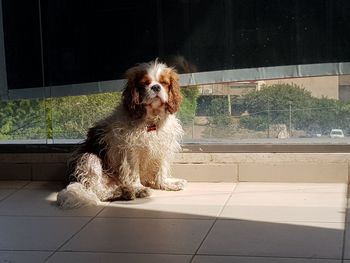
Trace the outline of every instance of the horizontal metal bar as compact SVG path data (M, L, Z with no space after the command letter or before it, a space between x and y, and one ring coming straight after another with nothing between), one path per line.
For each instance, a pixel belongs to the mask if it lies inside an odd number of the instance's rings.
M350 144L314 144L310 145L294 144L238 144L198 144L184 143L182 146L182 152L185 153L350 153ZM0 144L0 153L70 153L76 148L78 144Z
M222 144L183 144L183 152L190 153L350 153L350 145L346 144L341 145L319 144L318 145L314 144L304 144L306 145L298 144L240 144L236 145Z
M269 79L292 78L305 77L326 76L350 74L350 62L342 62L340 63L332 63L312 64L254 68L226 70L203 72L199 72L187 74L180 74L180 82L181 86L188 86L209 84L240 81L265 80ZM13 100L20 99L27 99L42 98L79 95L118 91L122 91L125 84L125 79L118 79L120 80L115 80L76 84L55 86L42 87L23 89L14 89L8 90L8 98Z

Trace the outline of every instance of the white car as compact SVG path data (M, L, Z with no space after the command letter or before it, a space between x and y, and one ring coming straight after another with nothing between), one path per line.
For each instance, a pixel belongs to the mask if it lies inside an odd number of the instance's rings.
M330 133L330 137L333 138L344 138L344 134L342 129L332 129Z

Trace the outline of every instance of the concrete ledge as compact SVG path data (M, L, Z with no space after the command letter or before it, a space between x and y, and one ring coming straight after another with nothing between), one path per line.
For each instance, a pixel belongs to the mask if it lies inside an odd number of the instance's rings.
M238 182L238 164L172 164L172 173L174 177L182 178L194 182Z
M287 163L283 164L277 163L245 163L239 165L239 181L246 182L297 182L301 183L303 182L310 183L308 182L327 183L340 183L348 181L348 164L338 163L340 164L329 163L321 164L309 163L311 164L303 163Z
M0 180L31 180L32 169L31 168L31 164L27 163L0 163Z
M173 176L196 182L202 181L209 182L235 182L239 181L260 182L320 182L331 183L348 182L349 175L350 153L178 153L172 166ZM69 154L58 153L56 154L33 153L23 154L16 154L0 154L0 180L66 180L65 172L66 164Z

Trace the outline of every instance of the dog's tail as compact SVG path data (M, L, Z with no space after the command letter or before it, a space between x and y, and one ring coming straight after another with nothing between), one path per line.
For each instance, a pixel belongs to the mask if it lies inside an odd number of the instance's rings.
M84 187L81 183L77 182L70 184L64 189L59 192L57 196L57 202L58 206L64 209L68 209L77 208L83 206L97 205L101 203L98 197L95 193L88 189Z

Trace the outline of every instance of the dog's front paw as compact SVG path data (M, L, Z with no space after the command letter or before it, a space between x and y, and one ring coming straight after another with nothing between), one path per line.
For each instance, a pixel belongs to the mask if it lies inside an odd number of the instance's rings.
M151 195L150 189L146 187L143 187L139 189L136 192L136 197L139 198L143 198L147 197Z
M161 189L171 191L176 191L183 190L185 186L187 183L187 181L183 179L173 178L167 178L161 185Z
M126 200L134 200L136 197L136 192L134 188L129 186L122 186L121 189L122 193L121 194L121 199Z

